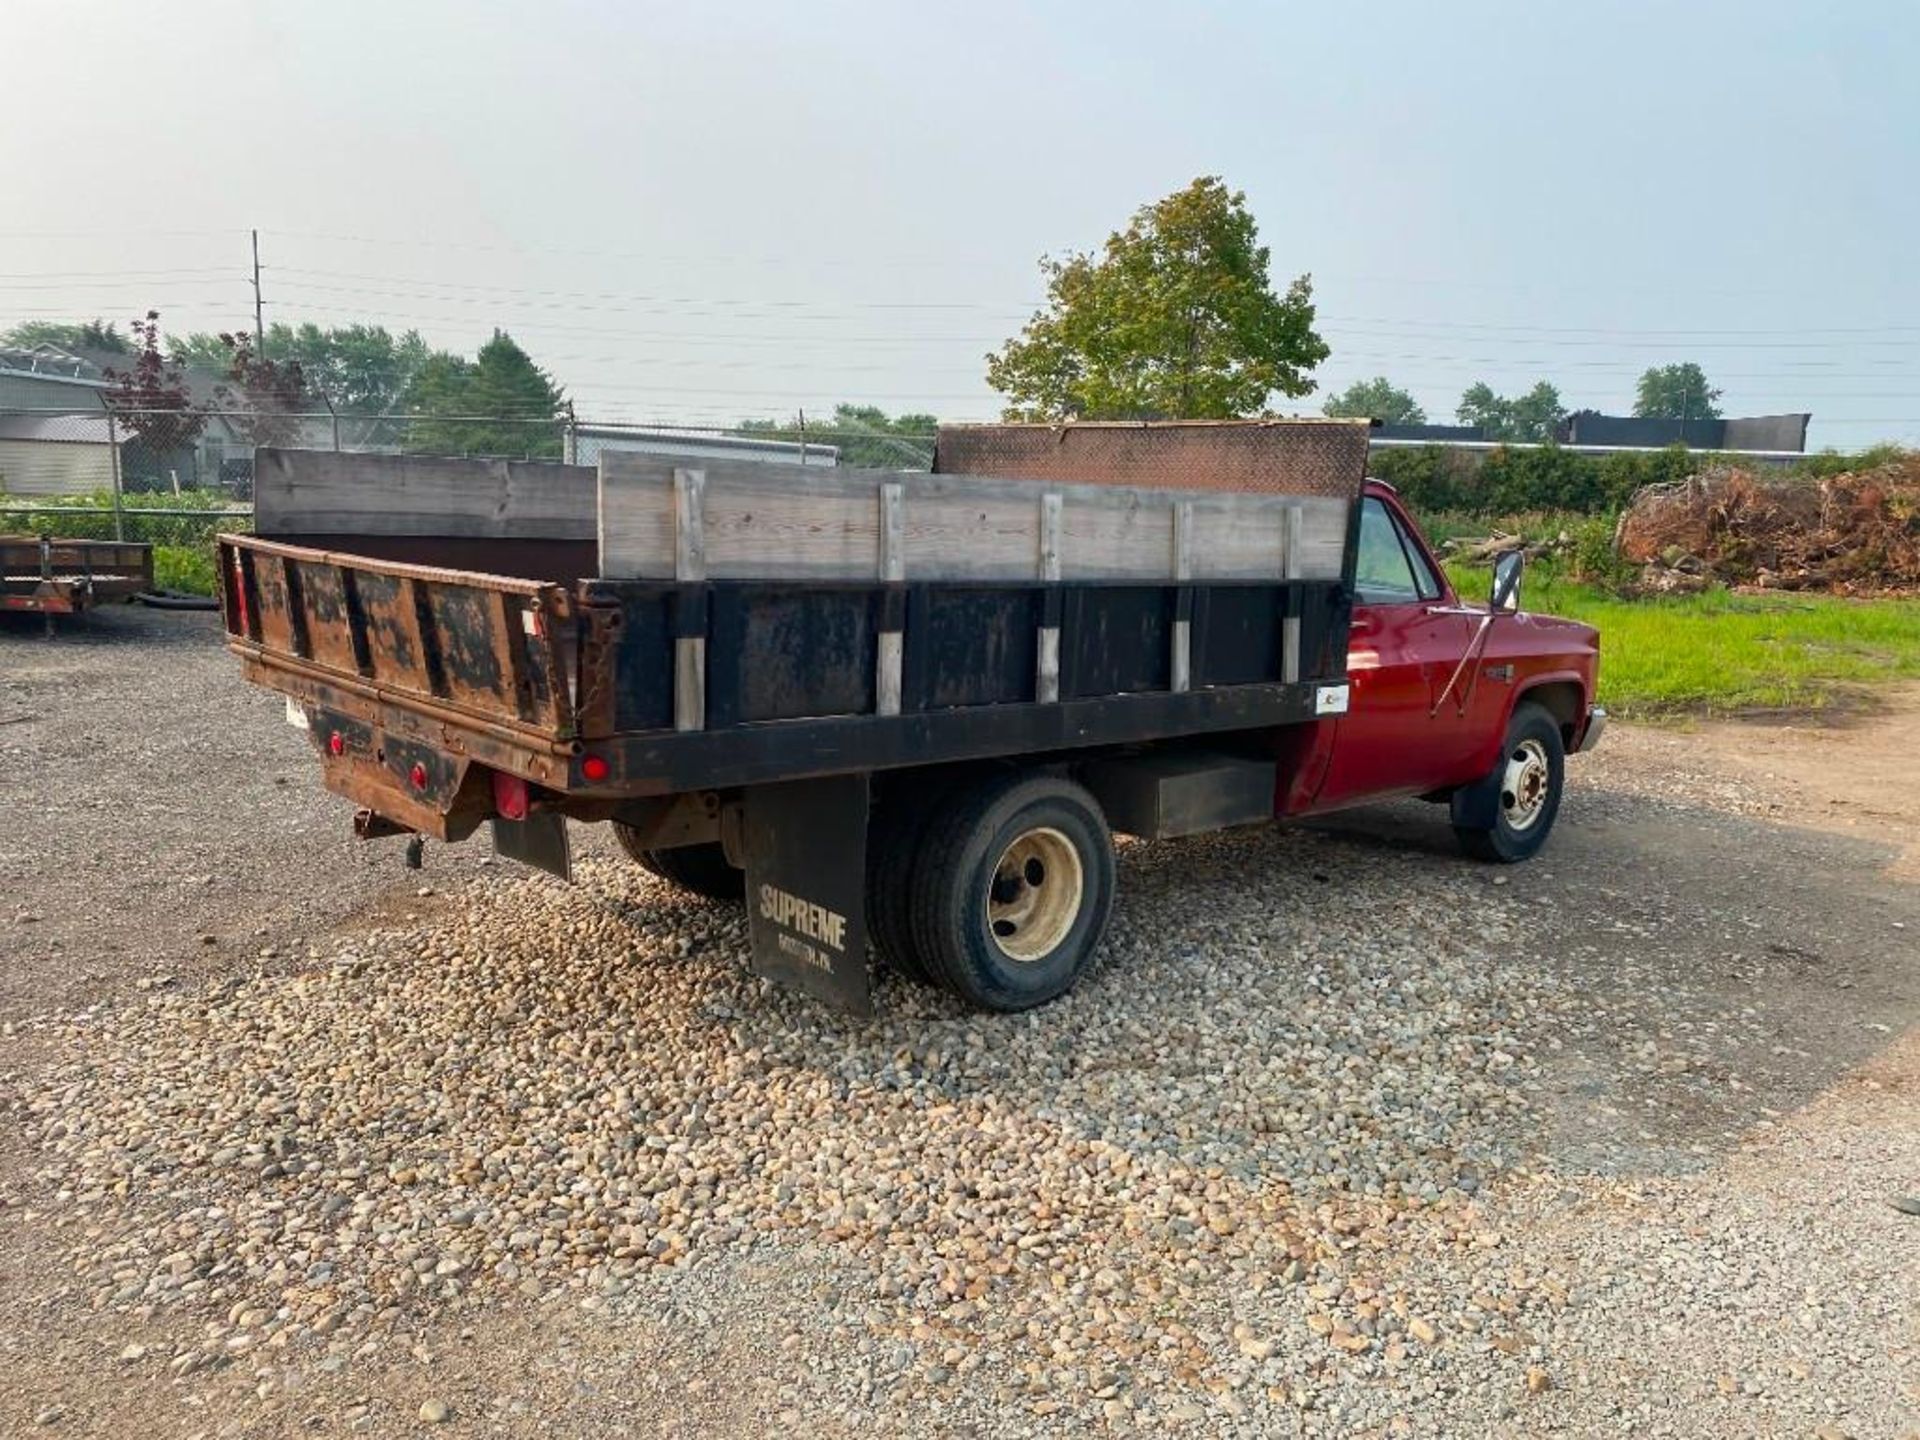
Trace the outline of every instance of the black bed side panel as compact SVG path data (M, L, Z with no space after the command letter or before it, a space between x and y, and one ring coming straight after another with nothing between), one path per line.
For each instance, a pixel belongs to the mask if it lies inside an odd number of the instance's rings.
M711 622L707 650L707 716L710 729L770 720L867 713L875 709L874 672L877 591L871 587L849 588L715 585L711 592Z

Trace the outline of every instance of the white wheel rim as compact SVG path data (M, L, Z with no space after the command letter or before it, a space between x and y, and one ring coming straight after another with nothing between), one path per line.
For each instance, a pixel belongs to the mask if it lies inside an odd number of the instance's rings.
M1529 738L1520 742L1509 755L1502 783L1501 801L1504 818L1510 830L1523 833L1533 827L1544 813L1551 790L1551 766L1544 746L1537 740Z
M1010 843L997 861L984 904L988 931L1003 954L1019 964L1042 962L1065 940L1079 915L1085 888L1084 870L1078 851L1069 838L1057 829L1043 827L1023 832Z

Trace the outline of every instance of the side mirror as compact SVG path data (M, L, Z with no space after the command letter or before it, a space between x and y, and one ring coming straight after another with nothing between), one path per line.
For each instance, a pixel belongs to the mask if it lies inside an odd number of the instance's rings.
M1490 609L1494 612L1516 612L1520 607L1520 590L1524 564L1523 552L1516 550L1502 553L1496 561L1491 584Z

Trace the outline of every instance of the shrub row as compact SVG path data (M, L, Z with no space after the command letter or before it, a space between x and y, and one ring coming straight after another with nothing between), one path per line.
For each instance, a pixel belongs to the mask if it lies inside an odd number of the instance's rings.
M1461 450L1447 446L1376 449L1370 457L1370 473L1393 485L1415 511L1456 511L1487 515L1553 510L1595 514L1618 510L1642 486L1684 478L1696 468L1696 456L1681 445L1656 452L1594 456L1551 446L1529 449Z
M1396 487L1412 508L1425 513L1451 511L1486 516L1553 510L1601 514L1619 511L1642 486L1680 480L1709 463L1739 464L1739 457L1692 451L1677 445L1655 452L1590 455L1549 445L1538 448L1473 451L1437 446L1379 449L1370 456L1370 472ZM1810 455L1792 471L1815 479L1865 469L1899 459L1905 452L1888 444L1857 453L1826 452Z

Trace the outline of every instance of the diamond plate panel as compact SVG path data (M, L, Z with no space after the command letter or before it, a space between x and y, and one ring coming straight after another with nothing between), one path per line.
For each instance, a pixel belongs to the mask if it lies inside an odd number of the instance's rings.
M1045 481L1316 496L1353 500L1361 494L1366 471L1370 425L1364 421L1275 419L1228 421L941 425L933 466L935 472Z

